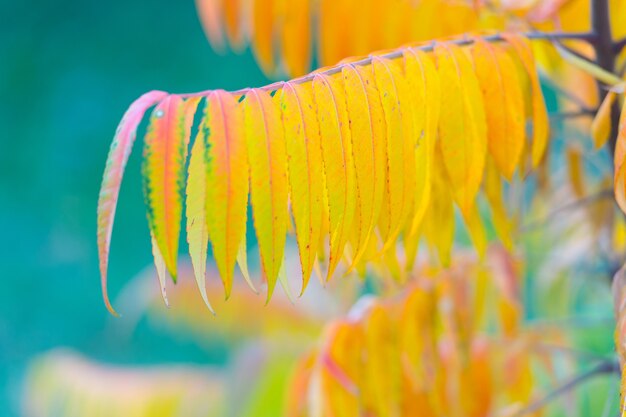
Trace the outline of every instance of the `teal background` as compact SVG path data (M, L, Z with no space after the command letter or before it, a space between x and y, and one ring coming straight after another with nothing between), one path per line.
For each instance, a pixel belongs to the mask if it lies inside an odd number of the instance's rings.
M142 322L131 335L121 334L120 320L110 317L102 302L97 263L96 234L96 203L107 151L116 127L128 105L141 94L154 88L174 92L191 92L214 88L235 89L267 83L249 52L220 56L211 50L196 15L193 1L139 0L114 0L107 2L68 0L0 0L0 283L0 416L18 416L24 371L32 357L58 346L69 346L91 358L119 364L178 363L223 363L228 353L226 347L208 350L198 347L191 335L167 333ZM112 244L109 287L114 299L125 282L152 262L140 177L141 140L137 143L122 186ZM608 291L604 284L598 295L581 286L572 303L578 311L609 319L596 333L581 330L578 342L582 347L608 356L613 352ZM551 305L567 291L555 285L554 292L547 292L544 302L526 303L528 320L538 319L547 312L532 305ZM604 401L608 392L605 385L590 389L580 402ZM541 255L551 248L537 236L528 245ZM533 301L533 283L529 277L527 301ZM558 281L565 289L573 287L571 279ZM598 279L597 271L585 272L588 280ZM553 94L548 96L552 111L556 105ZM613 384L617 378L609 376L605 382Z
M224 352L207 352L196 347L190 338L163 334L142 323L132 337L119 339L115 320L107 312L101 300L96 245L96 204L104 163L115 128L129 104L141 94L154 88L174 92L189 92L215 88L235 89L267 83L249 52L217 56L209 46L196 15L193 1L139 0L117 0L106 2L67 0L1 0L0 5L0 271L2 286L0 293L0 416L19 416L20 391L26 365L33 356L56 346L70 346L91 357L118 363L187 362L215 362L223 359ZM109 287L114 298L127 280L152 262L140 178L141 141L137 142L123 182L112 244Z

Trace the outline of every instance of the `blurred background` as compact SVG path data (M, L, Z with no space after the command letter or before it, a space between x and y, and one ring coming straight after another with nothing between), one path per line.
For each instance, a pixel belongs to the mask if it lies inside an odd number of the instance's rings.
M277 416L283 405L282 396L295 359L319 336L322 322L346 312L355 292L369 291L340 281L334 291L323 291L314 279L306 297L292 306L279 289L269 308L261 310L265 298L240 285L235 287L231 302L223 305L220 280L209 270L210 297L219 315L214 319L203 305L188 268L181 275L181 284L170 291L171 310L164 308L152 270L152 258L140 177L141 141L136 144L124 177L113 234L109 273L109 288L122 319L115 319L107 313L101 298L96 243L96 203L106 155L116 127L128 105L141 94L154 88L176 93L218 88L231 90L268 83L250 53L216 55L205 38L192 1L132 0L103 2L68 0L0 0L0 236L0 269L4 286L0 293L0 416L73 415L63 407L75 407L72 391L81 384L114 396L110 400L122 402L127 392L138 402L152 393L163 400L155 406L167 409L166 393L179 389L188 394L188 401L211 402L214 408L198 415ZM608 284L599 280L596 266L571 262L582 257L593 243L577 235L552 259L545 254L571 229L567 230L548 239L541 233L528 233L524 242L529 265L524 296L526 321L540 326L548 316L550 324L572 326L575 345L595 359L613 356L612 317ZM612 375L596 381L569 411L615 414L618 384ZM544 91L552 109L557 105L553 91ZM297 254L290 248L291 267L297 269ZM154 381L171 382L160 392ZM571 367L565 367L561 376L571 374ZM560 124L552 128L566 136ZM555 169L563 168L562 155Z
M63 0L53 2L41 0L0 1L0 235L0 264L4 289L0 291L0 416L18 416L25 367L33 356L57 346L68 346L93 358L123 364L147 364L159 362L210 363L225 361L226 349L203 350L188 336L173 337L140 322L131 336L120 337L120 321L109 316L101 300L95 233L96 203L107 151L119 120L131 101L151 88L181 93L211 88L233 89L262 84L266 81L249 52L219 56L211 50L198 21L193 1L130 0L106 2ZM129 162L121 193L111 252L110 289L116 297L124 283L152 262L140 180L140 141Z

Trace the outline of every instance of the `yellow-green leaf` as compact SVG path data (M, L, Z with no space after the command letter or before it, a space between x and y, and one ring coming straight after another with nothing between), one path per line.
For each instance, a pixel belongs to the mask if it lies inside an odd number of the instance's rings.
M259 89L252 89L247 92L244 100L245 114L245 134L250 170L250 190L252 209L262 266L268 285L268 300L270 299L278 277L283 258L288 218L287 201L288 192L287 167L284 135L279 110L269 93Z
M285 139L290 190L291 211L294 219L303 277L303 292L310 278L316 257L322 226L322 218L323 182L320 176L324 175L322 161L322 153L320 141L320 132L315 109L313 105L313 93L311 84L297 84L285 83L282 88L281 99L282 118Z
M207 179L206 210L207 214L207 225L215 259L224 284L227 298L231 292L234 269L240 247L246 228L248 193L248 167L243 109L234 96L222 90L215 90L207 99L205 122L208 130L206 155Z

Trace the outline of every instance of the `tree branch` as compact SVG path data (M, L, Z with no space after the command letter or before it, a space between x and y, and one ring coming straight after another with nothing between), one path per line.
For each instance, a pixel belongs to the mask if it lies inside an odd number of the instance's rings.
M602 68L612 73L615 68L615 58L614 45L611 28L610 15L608 0L591 0L591 20L592 32L596 35L596 40L593 44L596 54L596 63ZM611 130L609 144L611 156L613 156L617 138L617 134L619 127L619 106L616 101L611 110ZM602 102L607 95L607 91L598 82L599 101Z
M598 192L573 201L562 206L549 213L545 218L527 224L520 227L519 231L522 233L528 232L538 228L543 228L548 223L564 212L572 211L594 203L605 198L612 198L614 194L613 189L604 189Z
M619 374L620 371L618 361L604 361L588 371L574 377L568 380L543 397L524 408L513 414L513 417L521 417L538 411L553 400L570 391L577 386L598 375L614 373Z
M564 40L578 40L587 42L591 44L595 44L597 40L597 35L592 32L542 32L535 31L521 34L529 40L549 40L553 41ZM301 84L312 81L317 74L331 75L336 74L341 72L342 65L336 65L325 70L290 80L291 83ZM405 47L403 47L376 56L380 58L391 59L402 58ZM465 46L473 44L474 40L470 38L462 37L447 42L460 46ZM274 91L282 87L283 81L280 81L258 88L267 91ZM480 37L489 42L501 42L505 40L498 34L494 34ZM430 43L412 47L412 48L428 52L433 50L435 42ZM351 64L362 66L371 64L373 58L369 56L360 60L352 62ZM186 98L204 96L213 90L208 90L196 93L180 94L180 96ZM245 88L231 92L234 94L245 94L250 88Z

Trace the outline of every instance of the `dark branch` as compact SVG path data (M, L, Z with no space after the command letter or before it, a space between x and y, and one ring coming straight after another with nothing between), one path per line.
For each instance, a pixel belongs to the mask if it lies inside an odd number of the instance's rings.
M566 204L549 213L545 218L526 224L520 228L520 232L525 233L543 227L551 221L556 219L561 214L565 212L577 210L578 209L594 203L605 198L612 198L614 194L612 189L604 189L596 193L589 195Z
M619 54L626 46L626 37L625 37L613 43L613 51L615 54Z
M564 40L578 40L587 42L593 44L597 41L597 37L595 33L587 32L553 32L549 33L535 31L521 34L529 40L549 40L553 41ZM312 81L316 74L333 75L341 72L342 66L336 65L326 70L293 79L289 82L299 84ZM393 59L402 58L405 46L383 54L377 55L380 58ZM461 46L472 45L475 41L471 38L462 37L447 42ZM281 88L284 82L280 81L259 88L266 91L273 91ZM483 36L481 38L489 42L501 42L505 40L498 34ZM424 51L432 51L434 47L435 42L413 47L411 48ZM351 63L351 64L361 66L371 64L372 60L371 56L368 57ZM186 94L179 94L183 97L197 97L206 95L210 90L201 92ZM231 92L234 94L245 94L250 89L247 88Z
M568 380L543 397L524 408L513 415L515 417L521 417L538 411L553 400L570 391L577 386L598 375L614 373L618 374L620 373L619 364L615 361L607 361L599 364L593 368L586 372L576 376Z
M596 63L605 70L611 72L615 71L615 60L614 43L612 35L608 0L591 0L591 8L592 32L596 35L596 40L593 44L596 52ZM609 144L608 144L611 155L613 156L617 138L617 133L619 129L619 106L616 101L611 110L611 131ZM601 103L608 93L599 82L598 84L598 91Z
M576 111L563 112L553 113L549 114L550 119L555 120L559 120L576 118L583 117L592 117L596 114L596 110L586 108Z

